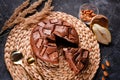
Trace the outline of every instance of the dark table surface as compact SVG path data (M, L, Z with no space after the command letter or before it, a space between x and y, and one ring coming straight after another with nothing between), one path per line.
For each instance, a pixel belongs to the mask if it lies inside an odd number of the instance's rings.
M72 15L78 17L79 7L81 5L85 3L92 3L96 5L99 9L101 15L102 14L108 17L109 21L109 29L111 33L112 37L112 43L107 46L100 44L101 54L101 63L104 63L106 59L109 60L111 65L110 66L107 70L109 73L109 75L107 79L105 80L120 80L120 48L120 0L53 0L53 5L55 6L54 10L57 11L62 11ZM11 15L16 7L20 5L24 0L0 0L0 31L4 23ZM6 35L0 36L0 80L12 80L12 79L9 73L6 68L6 66L4 60L4 48L6 41L8 35L4 34ZM101 68L99 68L93 80L101 80L101 78L103 74Z

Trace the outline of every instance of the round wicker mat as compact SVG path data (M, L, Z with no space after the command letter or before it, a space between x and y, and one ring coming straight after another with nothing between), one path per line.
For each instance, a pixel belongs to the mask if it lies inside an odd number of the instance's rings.
M79 35L80 44L79 45L83 48L88 49L90 51L89 58L89 62L88 67L84 70L78 75L73 78L74 75L73 74L71 70L67 69L66 70L66 66L62 66L61 68L64 68L62 72L61 69L56 71L50 71L52 70L45 68L47 67L42 66L41 61L35 57L34 56L32 52L32 50L30 44L30 36L32 28L31 28L28 30L23 30L23 26L21 26L22 24L15 26L14 30L13 28L9 35L5 46L5 62L10 73L13 79L14 80L31 80L28 75L25 71L24 68L25 68L27 72L28 72L32 79L33 80L41 80L40 72L42 74L44 74L45 80L71 80L69 79L76 80L91 80L94 76L99 66L100 60L100 53L99 46L97 42L96 38L93 34L91 30L87 27L86 26L86 25L76 18L72 16L65 13L59 12L52 12L50 16L46 17L49 18L55 18L62 19L73 25L77 31ZM13 50L14 50L16 49L23 53L24 59L23 57L23 61L24 69L22 66L13 64L13 63L10 59L10 55ZM37 60L36 61L33 65L29 65L27 62L27 58L29 57L33 57ZM67 71L69 71L70 74L63 74ZM67 64L63 59L63 64Z

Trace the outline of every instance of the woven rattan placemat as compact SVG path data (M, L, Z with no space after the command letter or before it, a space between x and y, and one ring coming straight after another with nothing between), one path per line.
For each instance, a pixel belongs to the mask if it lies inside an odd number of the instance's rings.
M24 23L22 23L19 25L15 26L15 27L10 33L7 39L7 41L5 47L5 54L4 59L5 57L5 62L10 73L13 79L14 80L31 80L28 75L23 68L19 65L15 65L10 59L10 55L13 50L17 49L21 52L22 52L24 57L23 59L23 63L24 67L31 76L32 78L32 80L41 80L40 74L38 73L44 74L45 80L71 80L69 79L76 80L91 80L94 76L99 66L100 60L100 53L99 46L97 42L96 38L93 34L91 30L82 22L78 19L77 18L65 13L59 12L52 12L50 16L46 17L49 18L53 18L62 19L73 25L77 31L79 35L80 44L79 45L83 48L88 49L90 51L89 58L89 62L88 67L84 70L78 75L74 77L73 76L73 72L71 70L67 69L69 67L65 66L62 66L58 69L56 71L54 70L48 69L44 66L43 65L39 59L36 59L33 54L32 51L30 44L30 36L32 29L31 27L29 30L24 30L22 24ZM29 57L34 57L36 60L37 61L33 64L35 65L29 65L26 60ZM63 60L61 64L66 65L67 63Z

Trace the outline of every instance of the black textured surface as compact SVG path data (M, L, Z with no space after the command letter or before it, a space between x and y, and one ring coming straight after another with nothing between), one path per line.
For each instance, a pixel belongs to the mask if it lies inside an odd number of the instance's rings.
M108 80L120 80L120 75L119 77L120 71L120 39L120 0L53 0L53 5L55 6L54 10L61 11L68 13L74 16L78 17L79 7L81 4L86 3L92 3L96 5L99 9L100 10L100 14L102 14L108 17L109 21L109 28L112 35L112 40L111 44L107 46L103 45L100 44L101 54L101 63L104 63L107 58L110 61L111 65L107 70L109 73L109 77L105 79ZM1 29L4 23L11 15L12 14L14 9L21 4L24 0L0 0L0 29ZM10 77L9 73L6 68L4 60L4 48L7 36L6 34L2 36L0 36L0 80L12 80L11 75ZM99 68L94 78L94 80L101 80L102 74L103 76L101 68Z

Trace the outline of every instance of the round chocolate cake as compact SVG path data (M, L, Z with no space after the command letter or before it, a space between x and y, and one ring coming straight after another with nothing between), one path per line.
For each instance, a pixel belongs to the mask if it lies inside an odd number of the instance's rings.
M28 25L32 27L27 30L24 30L22 25L25 23L22 23L16 26L15 27L10 33L7 40L5 47L5 61L8 69L13 79L14 80L63 80L91 80L94 76L99 66L100 58L99 46L96 39L91 30L87 27L81 21L74 17L65 13L57 12L52 12L51 14L44 19L40 20L38 23L33 25ZM15 49L16 49L20 51L23 55L24 56L22 60L23 65L26 70L26 71L21 67L23 66L12 64L14 63L10 60L10 56L11 52ZM29 65L27 61L28 57L33 57L35 60L34 65ZM29 75L30 76L32 77L30 79ZM28 74L26 72L27 70ZM41 78L42 75L42 79Z
M79 40L78 35L76 31L72 25L71 25L65 21L57 19L45 19L47 20L43 20L38 23L38 26L33 29L31 36L31 44L34 54L43 61L46 62L50 63L54 65L58 64L56 67L56 69L59 67L59 63L62 62L58 60L60 60L59 57L64 57L68 63L70 68L72 69L70 70L73 70L75 74L78 74L86 65L88 61L88 59L89 51L81 48L80 47L78 44L79 44ZM50 69L50 66L49 67ZM54 67L55 69L55 66Z

